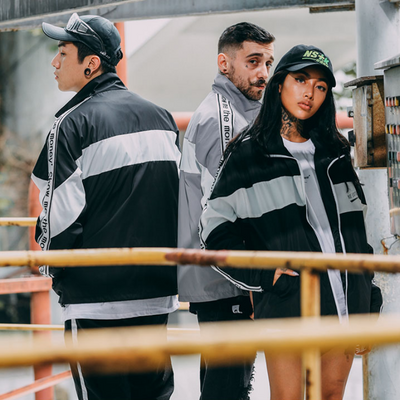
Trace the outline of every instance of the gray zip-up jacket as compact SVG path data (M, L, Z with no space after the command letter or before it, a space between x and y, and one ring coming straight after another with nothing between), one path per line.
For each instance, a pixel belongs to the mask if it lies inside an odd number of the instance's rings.
M200 248L198 226L202 210L210 194L211 187L223 152L228 142L256 118L261 106L260 102L247 99L228 78L218 73L215 79L212 90L200 105L193 115L186 132L183 143L180 171L178 224L178 247L185 248ZM199 302L205 302L238 296L246 293L237 288L231 283L210 267L202 267L192 265L178 267L178 289L180 301Z

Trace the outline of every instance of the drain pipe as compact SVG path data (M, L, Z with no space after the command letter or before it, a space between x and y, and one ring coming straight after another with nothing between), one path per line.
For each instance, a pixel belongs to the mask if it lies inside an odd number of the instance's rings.
M357 79L361 80L382 75L382 70L374 70L374 64L383 60L391 58L400 53L400 0L355 0L357 32L356 42L357 46ZM363 357L363 400L396 400L400 398L400 365L397 361L400 357L400 347L398 345L372 350L369 354ZM386 167L374 168L359 168L360 179L364 184L368 208L366 223L369 243L373 246L375 254L383 254L383 249L381 243L382 239L390 237L388 175ZM384 300L383 313L400 312L400 295L399 291L400 279L395 275L376 273L375 278L376 282L381 288ZM400 254L400 245L395 245L390 249L390 254ZM374 99L367 105L373 107ZM363 119L362 112L359 119Z
M382 72L374 70L374 64L379 61L392 57L400 53L400 22L399 7L400 1L386 0L355 0L357 34L356 38L357 50L357 78L361 77L382 75Z

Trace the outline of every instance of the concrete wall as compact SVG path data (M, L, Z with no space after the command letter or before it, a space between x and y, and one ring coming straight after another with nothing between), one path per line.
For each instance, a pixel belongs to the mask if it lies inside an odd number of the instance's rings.
M56 42L46 38L40 29L32 31L6 32L0 33L1 58L4 73L2 77L6 83L3 89L3 97L6 101L4 107L5 125L10 131L23 138L42 142L52 124L54 115L71 95L59 92L53 74L54 68L49 64L57 50Z
M275 65L290 48L300 43L311 44L322 48L332 60L335 69L337 70L356 59L356 32L354 12L336 12L317 14L310 14L308 9L291 9L240 13L232 14L218 14L196 17L183 17L171 19L167 25L129 58L128 76L129 88L142 96L171 111L194 111L210 90L217 71L217 45L219 37L225 28L236 23L246 21L259 25L275 35ZM128 37L125 39L134 41L136 37Z

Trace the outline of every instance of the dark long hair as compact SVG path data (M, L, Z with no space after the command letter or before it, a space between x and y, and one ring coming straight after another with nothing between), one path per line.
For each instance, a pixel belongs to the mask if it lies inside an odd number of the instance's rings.
M279 85L282 85L289 71L280 71L273 75L267 85L264 97L264 101L259 114L254 123L241 132L230 144L227 148L224 155L225 159L243 140L247 136L253 141L257 143L256 147L263 155L268 157L272 149L276 148L279 142L282 125L282 104L279 91ZM343 154L350 159L350 145L346 138L338 131L335 118L336 112L332 90L329 86L325 100L314 116L304 121L303 128L304 135L311 138L316 148L323 149L332 156L338 156Z

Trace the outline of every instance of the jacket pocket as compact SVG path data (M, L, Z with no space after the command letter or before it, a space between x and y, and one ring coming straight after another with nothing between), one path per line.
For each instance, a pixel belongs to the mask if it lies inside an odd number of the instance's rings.
M291 276L286 274L282 274L275 283L272 288L271 292L280 297L288 297L293 295L299 291L300 287L300 280L298 276Z

